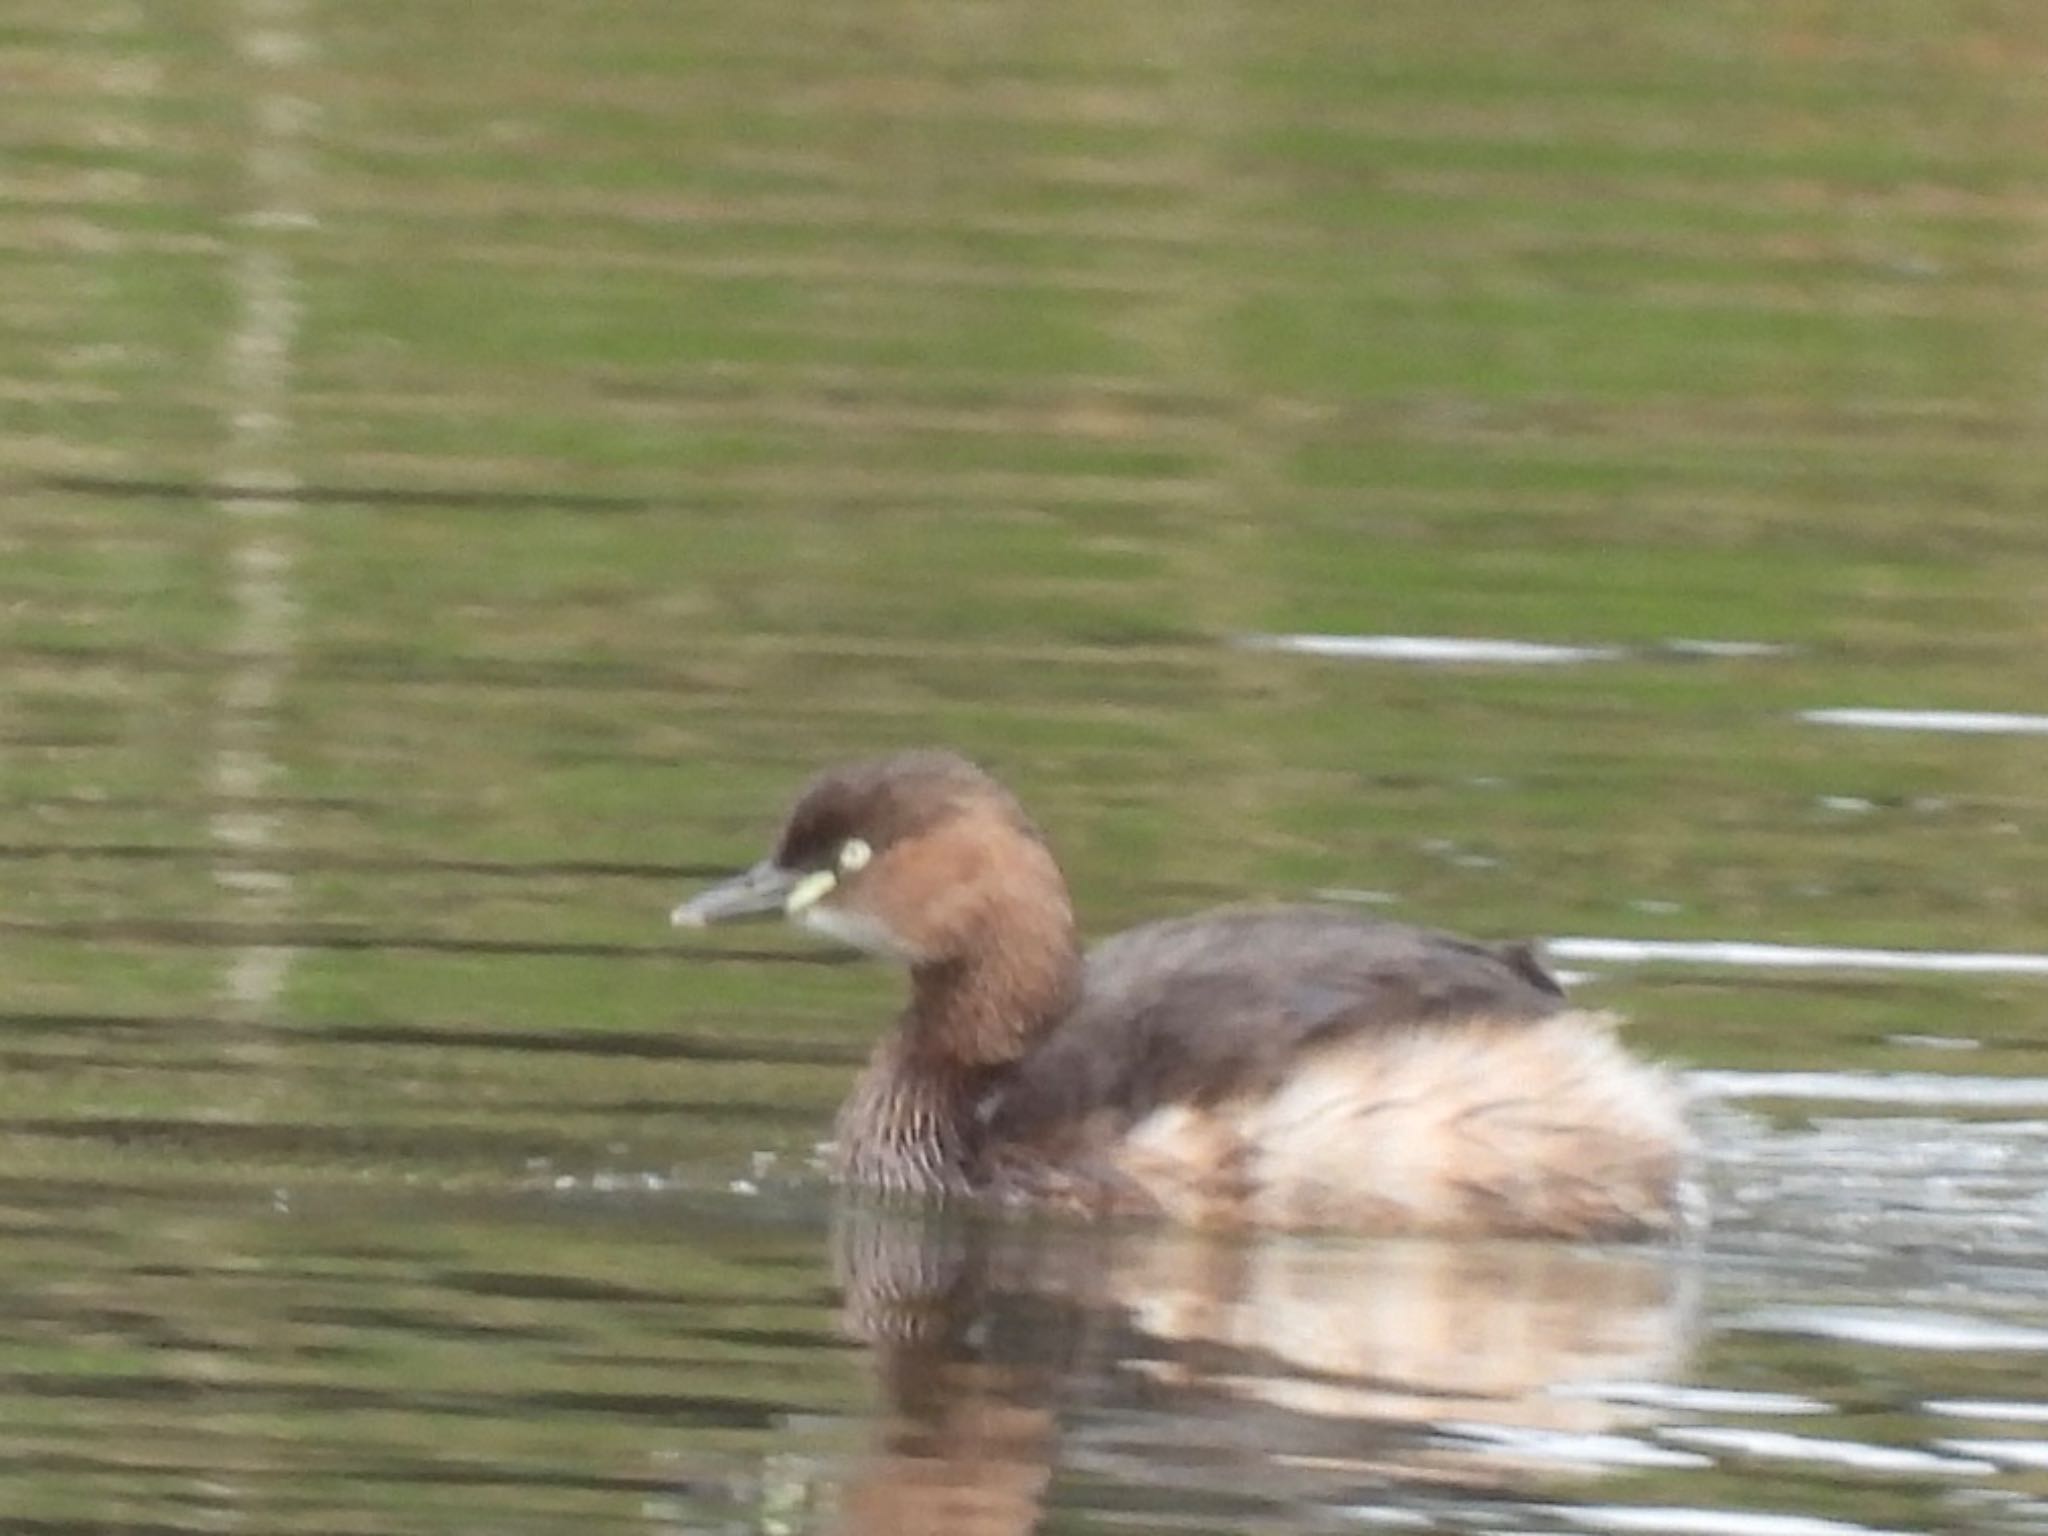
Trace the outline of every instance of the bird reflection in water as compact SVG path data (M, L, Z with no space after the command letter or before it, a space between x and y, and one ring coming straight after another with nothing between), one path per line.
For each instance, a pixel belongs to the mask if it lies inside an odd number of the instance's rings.
M1241 1241L1181 1229L1108 1230L853 1202L843 1207L835 1238L844 1328L871 1348L879 1399L871 1449L836 1491L836 1529L865 1536L993 1536L1035 1529L1054 1477L1117 1488L1116 1505L1227 1518L1283 1503L1394 1501L1436 1486L1509 1493L1560 1466L1490 1441L1483 1431L1616 1432L1644 1412L1584 1390L1600 1382L1662 1380L1684 1359L1693 1267L1685 1253L1533 1243L1297 1239Z

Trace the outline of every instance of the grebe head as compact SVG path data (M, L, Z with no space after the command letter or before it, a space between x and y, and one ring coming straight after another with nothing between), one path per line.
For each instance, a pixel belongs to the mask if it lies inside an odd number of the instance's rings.
M780 913L799 925L875 954L925 969L972 957L977 951L1026 944L1072 949L1072 918L1063 878L1042 838L1010 793L970 761L950 752L920 750L843 766L819 775L798 798L768 859L676 906L670 919L678 928Z

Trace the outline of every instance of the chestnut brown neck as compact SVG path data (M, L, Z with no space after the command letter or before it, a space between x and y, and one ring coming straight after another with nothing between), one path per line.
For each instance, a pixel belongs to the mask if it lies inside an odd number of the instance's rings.
M1039 878L993 881L981 892L948 955L918 963L912 969L911 998L896 1030L882 1040L838 1116L838 1156L842 1177L905 1191L956 1191L971 1188L981 1151L980 1102L1073 1007L1080 990L1080 953L1066 891L1048 854Z

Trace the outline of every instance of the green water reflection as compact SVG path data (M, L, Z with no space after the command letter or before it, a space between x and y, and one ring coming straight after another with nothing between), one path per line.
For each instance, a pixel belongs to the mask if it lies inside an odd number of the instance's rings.
M1740 1329L1752 1302L1940 1305L2038 1317L2044 1150L2021 1120L1717 1118L1729 1237L1699 1272L1630 1256L1403 1259L1363 1246L1201 1251L1164 1237L922 1236L853 1271L808 1158L897 983L779 936L685 952L661 924L681 885L750 858L793 786L824 761L911 742L958 745L1012 781L1056 840L1092 933L1222 900L1343 891L1400 916L1490 934L1617 934L1965 949L2042 948L2045 746L2037 739L1831 732L1796 718L1817 706L2039 710L2048 690L2038 18L2027 4L1234 3L397 5L387 0L20 0L0 24L0 1198L9 1519L34 1531L973 1528L1327 1529L1392 1496L1439 1526L1571 1525L1548 1498L1799 1512L1889 1528L2032 1529L2048 1499L2038 1471L1870 1473L1746 1451L1695 1465L1608 1399L1540 1389L1602 1369L1811 1398L1811 1435L1924 1446L1961 1431L1920 1411L1927 1397L2036 1397L2021 1352L1904 1352ZM1591 978L1644 1050L1696 1065L2040 1073L2042 989L2026 981L1742 975L1699 967ZM1620 648L1584 667L1412 669L1245 649L1247 633L1321 631L1522 637ZM1485 1439L1487 1403L1652 1445L1645 1465ZM848 1303L897 1271L909 1332ZM1769 641L1778 654L1688 658L1665 641Z

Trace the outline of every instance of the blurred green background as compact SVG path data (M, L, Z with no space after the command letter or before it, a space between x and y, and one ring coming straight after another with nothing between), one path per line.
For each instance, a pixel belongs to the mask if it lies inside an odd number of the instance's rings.
M795 1422L838 1426L870 1399L859 1357L834 1339L820 1195L801 1167L900 983L777 934L675 940L663 915L692 882L755 857L802 779L846 754L944 742L1013 783L1060 848L1091 933L1228 899L1329 893L1460 930L2037 951L2047 924L2048 740L1835 731L1797 717L1833 705L2040 711L2048 697L2044 178L2048 165L2048 27L2035 0L1372 0L419 3L372 0L7 0L0 31L0 1281L0 1482L34 1530L517 1530L698 1518L669 1456L746 1460L745 1530L764 1530ZM2041 983L1671 968L1590 977L1647 1052L1702 1065L2039 1071ZM1911 1391L2020 1392L1987 1356L1914 1366L1735 1333L1715 1344L1714 1379L1887 1406ZM1405 667L1248 648L1246 636L1311 631L1499 637L1619 648L1580 667ZM1707 1484L1649 1473L1644 1494L1937 1525L1960 1506L1803 1467ZM781 1185L795 1212L723 1204L732 1181ZM1067 1483L1067 1529L1120 1496ZM1690 638L1779 648L1717 659L1672 648Z
M294 0L21 3L10 8L0 318L7 496L0 578L0 804L7 994L18 1015L119 1019L168 1052L203 1034L247 945L289 940L256 1024L267 1049L381 1021L436 1030L815 1032L858 1044L893 984L872 974L688 963L659 926L683 873L750 858L804 775L842 755L906 743L953 743L1010 777L1055 835L1094 929L1232 896L1366 888L1406 916L1484 932L1695 935L1964 948L2038 945L2044 749L2036 740L1829 732L1793 716L1827 704L2023 709L2048 696L2048 519L2041 516L2043 31L2017 4L1036 4L343 6ZM2011 1032L2012 994L1887 986L1848 1016L1700 979L1663 988L1643 1027L1693 1060L1869 1055L1903 1012ZM1584 667L1411 669L1244 651L1245 633L1305 630L1498 636L1625 645L1632 658ZM389 1074L353 1069L274 1090L359 1127ZM239 1106L199 1065L171 1091L146 1075L107 1095ZM1780 657L1690 661L1655 649L1679 637L1774 642ZM430 1075L408 1118L498 1111ZM58 1043L10 1092L75 1091Z

